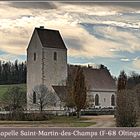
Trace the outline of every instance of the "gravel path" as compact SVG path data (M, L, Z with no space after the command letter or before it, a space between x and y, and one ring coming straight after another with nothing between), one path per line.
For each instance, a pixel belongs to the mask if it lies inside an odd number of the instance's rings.
M88 126L91 127L115 127L115 120L114 115L101 115L97 116L82 116L86 118L90 118L91 119L90 122L92 121L97 123L94 125Z

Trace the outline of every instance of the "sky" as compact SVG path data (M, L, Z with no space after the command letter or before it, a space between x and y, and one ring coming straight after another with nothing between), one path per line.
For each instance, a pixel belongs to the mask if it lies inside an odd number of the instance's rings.
M95 66L101 64L105 65L110 71L113 76L118 76L121 70L125 70L128 75L131 71L135 71L140 74L140 3L128 3L124 2L119 3L115 2L110 3L78 2L12 2L0 2L0 60L5 61L13 61L17 59L20 61L26 61L26 50L32 34L35 27L43 26L46 28L59 30L63 38L65 43L68 50L68 63L73 64L87 65L88 64Z

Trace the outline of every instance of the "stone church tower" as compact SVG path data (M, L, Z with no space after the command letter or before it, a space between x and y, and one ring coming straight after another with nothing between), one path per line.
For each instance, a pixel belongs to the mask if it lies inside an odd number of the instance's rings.
M60 31L48 29L44 29L44 27L39 27L41 28L35 28L28 46L27 51L27 108L30 109L29 105L28 107L29 98L33 93L33 91L34 87L38 85L43 84L47 86L49 90L53 90L52 86L59 85L66 85L67 71L67 49L59 32Z

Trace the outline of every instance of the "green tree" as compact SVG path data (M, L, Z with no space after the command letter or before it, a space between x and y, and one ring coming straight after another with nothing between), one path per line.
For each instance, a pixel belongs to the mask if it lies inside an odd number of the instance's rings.
M137 122L136 109L136 104L135 95L134 97L135 93L131 90L122 90L118 92L117 99L117 110L116 123L117 127L135 127Z
M128 85L127 83L127 88L132 89L137 85L140 84L140 75L134 71L132 71L129 76L128 79L128 83L127 81Z
M72 109L75 108L75 104L73 96L73 92L74 80L74 75L73 77L71 73L68 73L68 77L66 81L66 93L65 104L67 108L68 106L68 110L70 109L74 110Z
M135 107L136 103L134 93L132 90L128 90L126 89L127 85L127 76L124 71L122 71L119 76L118 78L117 95L117 99L116 104L117 102L116 111L116 123L117 127L132 127L136 126L136 112Z
M80 116L81 108L82 110L85 106L87 94L85 93L87 93L86 90L85 78L83 73L83 69L79 66L78 66L75 79L74 81L73 94L75 104L77 113L77 118L81 117Z
M7 92L4 94L3 99L3 104L10 109L7 110L9 110L11 115L10 117L15 120L19 120L22 119L23 112L26 107L26 92L21 88L17 86L11 88L9 88Z
M120 91L126 89L127 80L127 76L125 72L123 71L121 71L119 76L118 79L117 90Z
M27 70L26 66L26 62L19 63L17 59L14 63L9 61L10 62L3 62L5 61L1 62L0 60L0 84L13 84L26 83L26 70L27 72L26 68Z

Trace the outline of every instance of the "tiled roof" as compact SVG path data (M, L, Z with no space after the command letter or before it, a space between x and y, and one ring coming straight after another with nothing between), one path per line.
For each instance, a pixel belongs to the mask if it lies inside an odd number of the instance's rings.
M83 67L83 73L84 71L86 85L88 90L105 91L112 91L116 90L115 80L112 77L110 73L107 69L102 69L104 68L97 69L85 67ZM71 65L69 65L68 68L69 73L71 73L75 74L76 72L77 66Z
M43 47L52 48L67 49L60 34L58 30L54 30L41 28L35 28L35 29L37 32Z
M65 101L66 95L67 93L66 86L52 86L56 93L60 99L61 101Z

